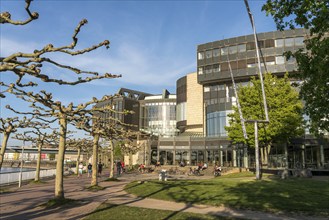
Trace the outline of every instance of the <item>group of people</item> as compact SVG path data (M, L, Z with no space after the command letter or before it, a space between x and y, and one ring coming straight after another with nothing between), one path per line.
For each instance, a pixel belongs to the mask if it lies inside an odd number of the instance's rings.
M124 161L117 161L116 164L117 171L117 175L121 175L124 171L125 173L125 165Z
M82 162L80 162L78 168L78 178L82 177L83 172L84 168L84 166ZM101 161L97 164L97 168L98 176L101 176L104 164L101 163ZM87 166L87 171L88 177L92 177L92 165L90 162Z

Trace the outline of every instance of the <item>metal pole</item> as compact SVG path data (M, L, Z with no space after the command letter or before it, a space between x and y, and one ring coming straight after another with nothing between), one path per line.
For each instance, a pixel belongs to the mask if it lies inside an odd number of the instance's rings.
M260 173L259 158L259 154L258 137L258 122L256 121L254 121L255 137L255 161L256 179L259 180L260 180Z
M19 183L19 189L21 186L22 180L22 176L23 162L24 148L24 142L22 148L21 164L20 168Z
M261 70L261 65L260 60L259 49L257 37L256 33L256 29L254 23L254 19L249 7L248 1L246 0L244 0L247 10L251 23L253 29L253 33L255 42L257 58L258 62L259 76L261 83L262 96L263 98L264 109L266 121L269 121L267 106L265 91L264 87L263 78Z
M227 59L229 67L232 83L233 88L235 96L238 109L240 119L243 133L245 139L249 139L248 138L245 125L245 119L243 117L242 111L239 101L238 94L236 88L236 86L233 73L228 56L227 54Z

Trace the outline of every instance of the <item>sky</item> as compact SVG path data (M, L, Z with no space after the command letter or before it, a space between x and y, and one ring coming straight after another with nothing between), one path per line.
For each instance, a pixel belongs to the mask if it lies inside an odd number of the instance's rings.
M85 70L103 73L122 74L121 78L100 80L74 86L59 86L53 83L39 83L38 87L31 90L38 91L43 89L54 94L55 99L67 104L72 102L76 105L87 101L94 97L100 98L105 95L115 94L122 87L154 94L161 94L163 89L167 89L172 94L176 94L176 81L187 74L196 71L197 58L196 54L197 45L205 43L253 33L243 0L183 1L118 1L102 0L96 1L56 0L33 0L30 7L31 12L39 12L39 18L24 26L17 26L5 24L0 24L0 57L5 57L16 52L31 52L50 43L57 47L71 44L74 30L80 21L86 17L88 24L83 26L78 36L78 44L76 49L82 49L99 43L105 40L110 40L110 49L103 47L84 55L71 57L65 54L51 54L50 57L58 62ZM265 1L261 0L249 0L249 5L254 17L258 33L276 30L274 21L263 12L261 8ZM13 20L23 20L27 18L24 0L0 0L0 12L9 11ZM23 101L11 96L1 100L1 118L13 116L13 114L4 108L8 104L19 110L28 110L28 105ZM44 66L43 73L57 78L69 80L74 79L74 74L51 66ZM17 79L12 72L1 72L0 79L5 82L12 82ZM10 140L8 145L15 145L19 143L15 140Z

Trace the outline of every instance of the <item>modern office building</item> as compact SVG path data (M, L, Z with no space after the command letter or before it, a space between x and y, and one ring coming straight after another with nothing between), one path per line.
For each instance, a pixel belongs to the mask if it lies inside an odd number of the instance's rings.
M118 119L124 123L127 124L132 125L131 129L134 130L139 130L139 117L140 105L139 101L144 99L147 96L151 96L152 94L142 92L125 88L120 88L117 94L121 96L116 97L113 99L99 103L95 105L96 108L100 108L106 106L112 106L112 109L116 111L112 113L111 117ZM121 113L125 110L134 112L134 114L123 114ZM110 117L110 115L106 115L105 117Z
M144 141L148 140L144 146L143 161L147 163L154 163L159 160L161 164L175 165L183 160L186 164L195 165L200 162L217 163L226 166L235 166L246 167L253 166L254 151L245 146L234 145L228 138L225 126L229 125L228 114L232 112L232 106L236 105L236 99L233 91L229 65L231 66L235 81L238 86L243 86L247 84L252 76L258 75L258 68L255 43L253 34L206 43L198 45L196 53L197 57L197 71L180 78L176 83L176 95L171 95L165 89L162 95L146 95L140 99L136 100L135 107L139 106L138 114L139 128L145 135ZM280 77L287 72L297 71L297 62L292 58L287 61L283 55L284 51L294 51L305 47L303 41L308 37L308 31L304 29L294 29L296 30L276 31L258 34L258 44L261 50L261 63L262 72L270 72ZM329 154L329 147L328 138L314 138L306 132L304 137L297 137L291 141L287 148L277 145L273 146L269 158L269 167L285 167L288 163L291 168L298 163L302 163L303 167L322 168L328 168Z

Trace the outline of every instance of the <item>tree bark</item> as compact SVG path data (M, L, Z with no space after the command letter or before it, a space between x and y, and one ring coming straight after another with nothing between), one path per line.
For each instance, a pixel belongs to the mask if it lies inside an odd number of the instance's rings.
M98 147L100 136L99 134L95 134L94 136L93 143L93 152L92 171L92 175L91 186L96 186L98 185L97 180L97 171L98 155Z
M4 156L6 149L10 133L8 133L4 132L3 136L2 147L1 145L0 160L0 169L1 171L3 160L4 160Z
M78 174L79 168L80 159L81 151L81 147L78 147L78 152L76 164L76 174Z
M111 140L109 140L110 144L110 159L111 163L110 168L110 173L109 178L114 178L114 150L113 141Z
M265 156L264 154L265 158L264 158L266 165L267 163L267 167L269 162L268 161L268 156L270 152L271 148L271 144L267 144L269 145L265 146Z
M264 163L265 165L265 160L264 151L264 147L262 147L260 149L261 159L261 163L262 167Z
M65 147L66 143L67 123L67 117L66 115L62 115L59 122L60 128L60 135L58 153L56 168L56 172L55 189L55 198L60 199L64 199L64 188L63 183L64 169L64 165Z
M41 159L41 154L42 144L39 140L37 143L38 147L38 155L36 169L35 181L40 181L40 175Z

